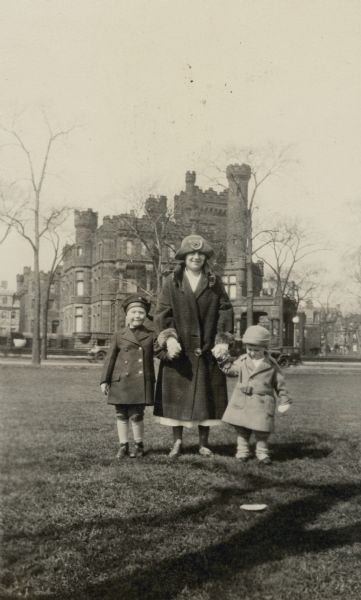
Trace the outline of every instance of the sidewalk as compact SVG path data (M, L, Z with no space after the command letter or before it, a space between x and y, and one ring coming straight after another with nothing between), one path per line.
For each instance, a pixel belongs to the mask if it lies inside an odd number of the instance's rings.
M73 366L84 367L88 367L101 366L102 363L90 360L84 356L74 356L58 355L56 356L49 356L47 360L41 362L41 367L66 366L75 367ZM0 355L0 365L13 366L23 366L32 367L34 366L31 361L31 356L8 356L6 357Z

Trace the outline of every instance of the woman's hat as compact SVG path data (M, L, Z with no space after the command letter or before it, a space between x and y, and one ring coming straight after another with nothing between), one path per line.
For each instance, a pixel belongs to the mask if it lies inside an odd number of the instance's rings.
M247 328L242 338L242 342L246 344L252 344L260 346L268 346L270 342L271 338L270 332L265 328L259 325L255 325Z
M175 259L179 260L184 259L187 254L192 253L197 251L203 254L208 258L209 258L214 254L214 250L211 246L202 236L194 234L185 237L181 242L181 246L178 250L175 255Z
M133 295L128 296L124 301L122 305L125 312L126 313L132 307L137 306L141 306L146 312L146 314L148 314L151 307L151 303L149 301L145 296L133 294Z

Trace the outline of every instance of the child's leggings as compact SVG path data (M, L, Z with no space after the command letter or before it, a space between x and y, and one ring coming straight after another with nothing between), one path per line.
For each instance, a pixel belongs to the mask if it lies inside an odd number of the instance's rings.
M252 433L254 434L256 442L256 455L257 459L262 460L269 457L269 452L268 441L270 434L270 432L256 431L243 427L236 426L237 436L237 458L246 458L250 455L249 440Z
M129 422L131 423L134 441L137 443L143 442L144 428L144 411L145 407L144 404L136 404L134 405L128 404L122 405L115 405L117 421L117 429L120 444L128 443Z

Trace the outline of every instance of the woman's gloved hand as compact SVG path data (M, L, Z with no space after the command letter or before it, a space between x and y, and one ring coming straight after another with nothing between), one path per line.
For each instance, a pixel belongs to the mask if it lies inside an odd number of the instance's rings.
M110 386L109 385L108 383L100 383L101 391L104 395L108 395Z
M216 343L211 352L216 359L219 360L225 359L228 355L228 344L224 343Z
M167 349L167 353L170 360L176 357L180 354L181 350L181 346L177 340L173 337L169 337L166 342Z

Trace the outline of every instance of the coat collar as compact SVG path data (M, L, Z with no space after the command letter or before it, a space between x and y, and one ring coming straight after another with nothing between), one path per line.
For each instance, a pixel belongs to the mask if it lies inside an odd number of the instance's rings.
M187 276L185 272L183 273L183 277L182 284L183 290L190 294L196 299L201 295L208 286L209 283L207 275L202 271L201 276L199 280L196 288L194 292L193 291L190 285L190 283Z
M152 332L144 326L140 326L142 327L138 328L139 333L138 337L135 336L133 332L129 327L125 327L120 333L121 338L141 346L140 342L147 338Z
M267 355L261 360L263 361L259 363L257 367L256 368L251 358L247 355L245 355L243 359L245 362L248 371L250 375L248 376L252 377L255 375L268 370L272 368L272 366Z

